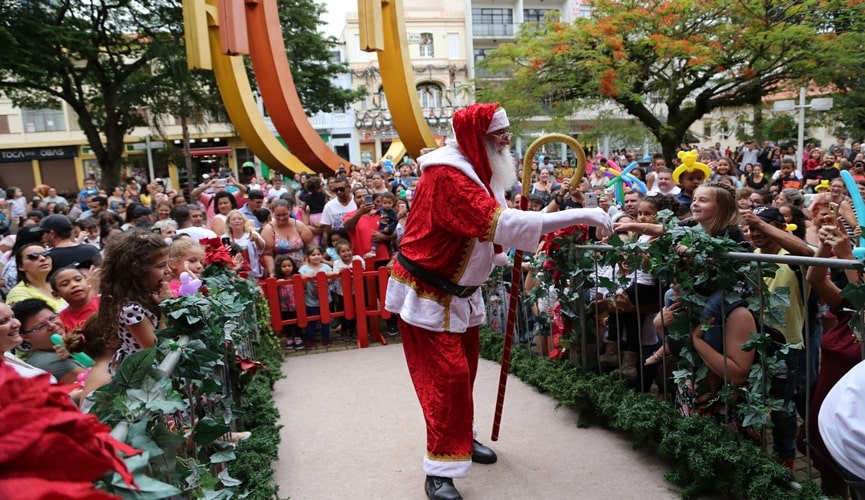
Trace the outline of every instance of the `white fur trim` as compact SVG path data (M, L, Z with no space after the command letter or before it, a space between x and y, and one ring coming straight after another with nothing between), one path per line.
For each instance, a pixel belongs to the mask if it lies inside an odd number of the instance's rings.
M491 122L486 132L489 133L509 127L509 121L506 112L503 108L499 108L494 114Z
M425 456L423 468L426 475L454 478L461 478L468 477L470 473L472 465L472 461L451 461L445 462L433 460Z
M493 256L492 261L495 266L505 266L509 263L509 259L505 253L498 253Z

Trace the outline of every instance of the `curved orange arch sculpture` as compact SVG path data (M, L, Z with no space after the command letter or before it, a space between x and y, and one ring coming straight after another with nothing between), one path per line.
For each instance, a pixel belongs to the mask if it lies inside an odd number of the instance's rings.
M335 172L339 168L339 164L348 162L332 151L310 124L298 96L287 57L275 0L246 0L246 24L250 48L249 50L259 89L274 125L291 150L303 163L316 172L323 173Z
M300 160L289 152L269 130L260 113L252 93L243 62L242 57L226 55L222 48L222 34L237 34L228 25L224 33L220 27L220 11L217 6L217 0L184 0L184 20L186 31L185 36L188 64L191 69L202 69L213 70L227 113L238 134L254 154L274 169L286 173L310 171Z

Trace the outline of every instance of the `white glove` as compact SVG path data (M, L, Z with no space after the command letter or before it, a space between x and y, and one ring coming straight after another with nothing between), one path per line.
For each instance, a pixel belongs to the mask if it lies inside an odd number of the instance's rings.
M585 219L582 223L597 227L597 236L600 238L604 238L613 234L613 223L611 218L607 212L600 208L592 208L588 209L576 209L585 214Z
M613 234L613 223L609 215L602 208L593 208L591 209L573 209L543 214L542 231L544 234L579 224L584 224L597 227L598 236L602 238Z

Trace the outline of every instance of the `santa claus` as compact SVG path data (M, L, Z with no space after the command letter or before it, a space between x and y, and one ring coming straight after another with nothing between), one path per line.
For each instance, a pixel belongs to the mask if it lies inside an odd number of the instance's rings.
M576 209L551 213L530 212L507 208L503 193L516 183L515 163L510 151L509 122L505 111L496 104L476 104L454 113L453 124L456 142L417 158L422 174L415 194L396 263L388 284L385 308L400 316L399 327L408 368L426 421L427 449L423 467L426 474L425 490L430 499L461 499L452 479L468 476L472 462L495 463L496 453L474 440L472 389L477 369L479 352L479 327L485 320L485 309L480 287L488 278L495 265L504 265L507 260L502 250L508 246L534 252L542 234L578 224L597 226L601 232L612 233L612 223L608 215L599 209Z

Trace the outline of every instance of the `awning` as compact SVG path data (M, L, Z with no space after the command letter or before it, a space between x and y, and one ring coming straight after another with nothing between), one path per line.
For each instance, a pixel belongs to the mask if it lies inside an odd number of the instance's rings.
M198 156L213 155L229 155L232 151L232 147L214 147L212 148L198 148L190 149L190 156L194 157Z
M393 139L389 148L383 156L382 159L390 155L395 166L399 164L407 152L406 148L400 139Z

